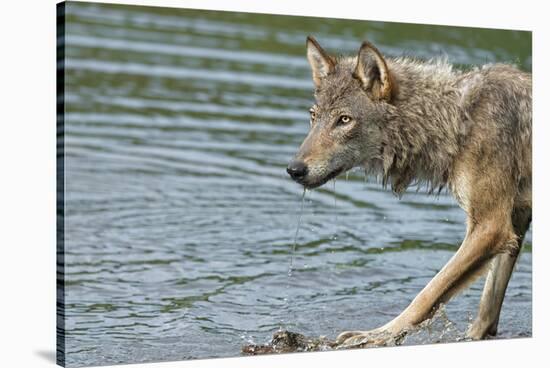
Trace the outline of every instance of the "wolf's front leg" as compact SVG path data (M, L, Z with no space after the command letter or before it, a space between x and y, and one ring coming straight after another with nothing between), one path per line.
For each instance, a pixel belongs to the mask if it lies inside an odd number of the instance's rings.
M479 223L468 221L472 225L467 232L467 236L456 253L401 314L387 324L377 329L369 331L351 331L340 334L337 339L337 343L343 347L349 347L371 345L387 345L388 340L400 338L409 329L430 317L437 307L448 300L458 291L469 284L477 276L481 274L490 259L512 242L517 240L510 224L505 221L490 220Z

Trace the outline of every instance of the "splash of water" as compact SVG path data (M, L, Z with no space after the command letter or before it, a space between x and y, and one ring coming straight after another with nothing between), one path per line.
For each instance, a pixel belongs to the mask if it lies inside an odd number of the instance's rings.
M433 316L412 329L406 337L406 341L404 341L403 345L413 345L431 343L452 342L464 340L465 332L459 330L457 325L449 319L444 305L441 305L435 312Z

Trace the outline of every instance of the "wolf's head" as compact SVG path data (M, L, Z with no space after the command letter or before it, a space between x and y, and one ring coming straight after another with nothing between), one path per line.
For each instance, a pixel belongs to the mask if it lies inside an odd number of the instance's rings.
M356 57L337 59L327 54L311 35L307 40L307 57L311 66L315 88L315 103L311 108L310 131L286 170L293 179L307 188L315 188L355 166L368 165L380 157L382 146L382 130L395 89L395 84L382 55L373 45L367 42L363 43Z

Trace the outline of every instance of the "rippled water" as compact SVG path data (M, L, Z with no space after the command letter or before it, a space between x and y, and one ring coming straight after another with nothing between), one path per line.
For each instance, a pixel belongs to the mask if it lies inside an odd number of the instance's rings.
M313 33L330 51L355 52L363 39L370 39L389 55L411 54L426 57L446 55L459 66L497 61L513 61L530 70L531 38L529 33L369 22L74 3L68 3L66 12L65 57L65 267L66 363L71 366L235 356L245 342L265 343L280 326L309 335L334 337L343 330L371 328L388 321L404 307L454 253L464 234L464 216L447 194L434 197L411 191L400 201L370 178L367 183L361 171L306 194L290 280L288 270L303 190L288 179L284 168L308 130L308 108L312 101L312 84L304 50L305 36ZM531 234L509 287L502 312L499 337L531 336ZM452 341L463 332L476 310L482 281L448 304L445 314L452 324L411 337L406 343ZM441 332L451 336L440 340Z

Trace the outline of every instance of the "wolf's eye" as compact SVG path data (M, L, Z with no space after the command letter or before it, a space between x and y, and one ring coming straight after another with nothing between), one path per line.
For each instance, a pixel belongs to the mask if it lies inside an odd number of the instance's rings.
M316 116L315 111L312 107L309 111L310 113L310 124L314 121Z
M346 115L341 115L337 123L339 125L343 125L348 123L352 120L351 117L350 117Z

